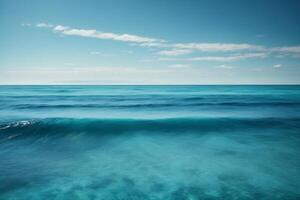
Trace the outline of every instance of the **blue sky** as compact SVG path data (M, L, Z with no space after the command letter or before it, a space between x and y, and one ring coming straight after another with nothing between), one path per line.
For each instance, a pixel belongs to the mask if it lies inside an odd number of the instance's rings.
M0 23L1 27L0 42L0 84L300 84L300 1L265 1L261 0L257 1L211 1L139 0L111 0L107 1L73 0L33 1L0 0Z

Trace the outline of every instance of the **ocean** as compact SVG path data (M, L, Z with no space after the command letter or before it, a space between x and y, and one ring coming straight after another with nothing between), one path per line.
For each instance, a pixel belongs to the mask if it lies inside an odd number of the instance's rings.
M238 86L213 85L209 86L0 86L0 200L70 199L132 200L223 200L228 199L255 200L300 199L300 86L269 85L269 86L250 85Z

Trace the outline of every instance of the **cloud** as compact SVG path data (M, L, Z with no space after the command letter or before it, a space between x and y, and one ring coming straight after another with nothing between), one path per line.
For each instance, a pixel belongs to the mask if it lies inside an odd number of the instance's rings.
M50 24L44 23L40 23L36 25L36 26L40 28L52 28L55 33L59 33L64 35L77 36L84 37L101 39L108 40L113 40L126 42L139 43L146 43L163 42L163 40L135 35L129 34L119 34L107 32L102 32L92 29L79 29L71 28L67 26L60 25L54 26Z
M150 47L165 48L170 48L174 47L170 44L159 42L145 42L147 43L142 43L138 44L139 46L146 47ZM134 45L136 45L135 43Z
M274 52L283 54L288 55L300 56L300 46L290 46L288 47L280 47L272 48L271 51Z
M140 46L153 47L164 48L181 49L198 51L205 52L228 52L246 50L251 51L249 50L256 51L265 51L266 49L262 46L258 45L246 44L226 43L173 43L175 44L169 43L150 42L148 43L143 43L139 44Z
M275 68L279 68L283 66L280 64L276 64L272 66Z
M72 28L68 26L60 25L54 25L46 23L38 23L35 27L51 29L54 33L69 36L74 36L99 39L104 40L110 40L126 42L132 45L159 49L156 54L166 56L178 56L193 53L198 53L202 52L209 53L209 56L204 56L189 58L185 58L185 60L194 61L210 61L227 62L253 58L263 58L269 56L278 57L293 56L297 58L300 57L300 46L287 46L270 48L259 45L244 43L201 43L197 42L183 43L172 43L162 39L147 37L131 34L123 33L125 34L120 34L109 32L104 32L93 29L88 29ZM213 53L237 53L233 55L213 55ZM173 60L169 58L162 58L161 60ZM27 26L25 23L21 26Z
M174 65L170 65L167 67L172 68L189 68L190 66L186 64L172 64Z
M177 48L187 49L191 49L206 52L223 52L230 51L249 50L262 50L264 49L262 46L246 44L240 44L222 43L181 43L177 44L172 45Z
M22 23L21 26L26 27L31 27L31 24L29 23Z
M246 44L224 43L174 43L176 44L168 43L164 42L164 43L157 42L153 43L154 42L151 42L147 43L143 43L139 44L139 46L150 47L162 48L166 48L169 50L164 50L157 53L164 55L172 55L177 53L175 52L189 52L184 54L186 54L190 53L194 51L207 52L224 52L249 51L260 52L268 50L265 47L257 45Z
M51 28L54 26L51 24L43 23L40 23L36 24L36 27L43 28Z
M192 50L186 49L170 49L172 50L167 50L159 51L158 53L159 55L174 56L183 55L192 53Z
M58 26L55 26L53 30L56 31L63 31L69 29L69 27L60 25L56 25Z
M166 61L208 61L225 62L236 61L251 58L263 58L267 57L267 54L265 53L246 53L242 54L238 54L227 56L206 56L187 58L160 58L157 60Z
M229 56L219 56L201 57L197 57L191 58L188 60L195 61L223 61L227 62L232 61L236 61L244 59L253 58L264 58L268 55L265 53L248 53L244 54L240 54Z
M208 61L225 62L236 61L245 59L254 58L263 58L267 57L267 54L265 53L247 53L243 54L239 54L228 56L204 56L200 57L184 58L178 59L180 58L161 58L158 60L165 61Z
M257 45L245 44L223 43L177 43L173 44L171 43L167 43L166 40L140 36L131 34L119 34L108 32L104 32L98 31L94 29L79 29L61 25L54 26L50 24L44 23L40 23L35 26L45 28L52 28L55 33L59 33L65 35L85 37L101 39L110 40L120 41L133 43L133 45L138 43L139 46L147 47L170 48L166 50L158 51L158 54L171 56L182 55L190 53L193 51L212 52L218 52L239 51L244 50L261 51L265 49L261 46Z

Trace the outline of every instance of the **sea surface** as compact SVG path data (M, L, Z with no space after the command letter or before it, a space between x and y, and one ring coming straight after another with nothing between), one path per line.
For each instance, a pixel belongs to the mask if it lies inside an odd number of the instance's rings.
M74 200L78 199L103 200L250 200L300 200L300 86L222 86L217 86L0 86L0 200Z

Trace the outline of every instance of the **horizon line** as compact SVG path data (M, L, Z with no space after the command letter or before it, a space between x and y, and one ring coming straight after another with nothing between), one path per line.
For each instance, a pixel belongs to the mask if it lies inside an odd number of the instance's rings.
M300 86L300 83L258 83L260 84L254 83L245 83L237 84L224 83L220 84L0 84L0 86Z

